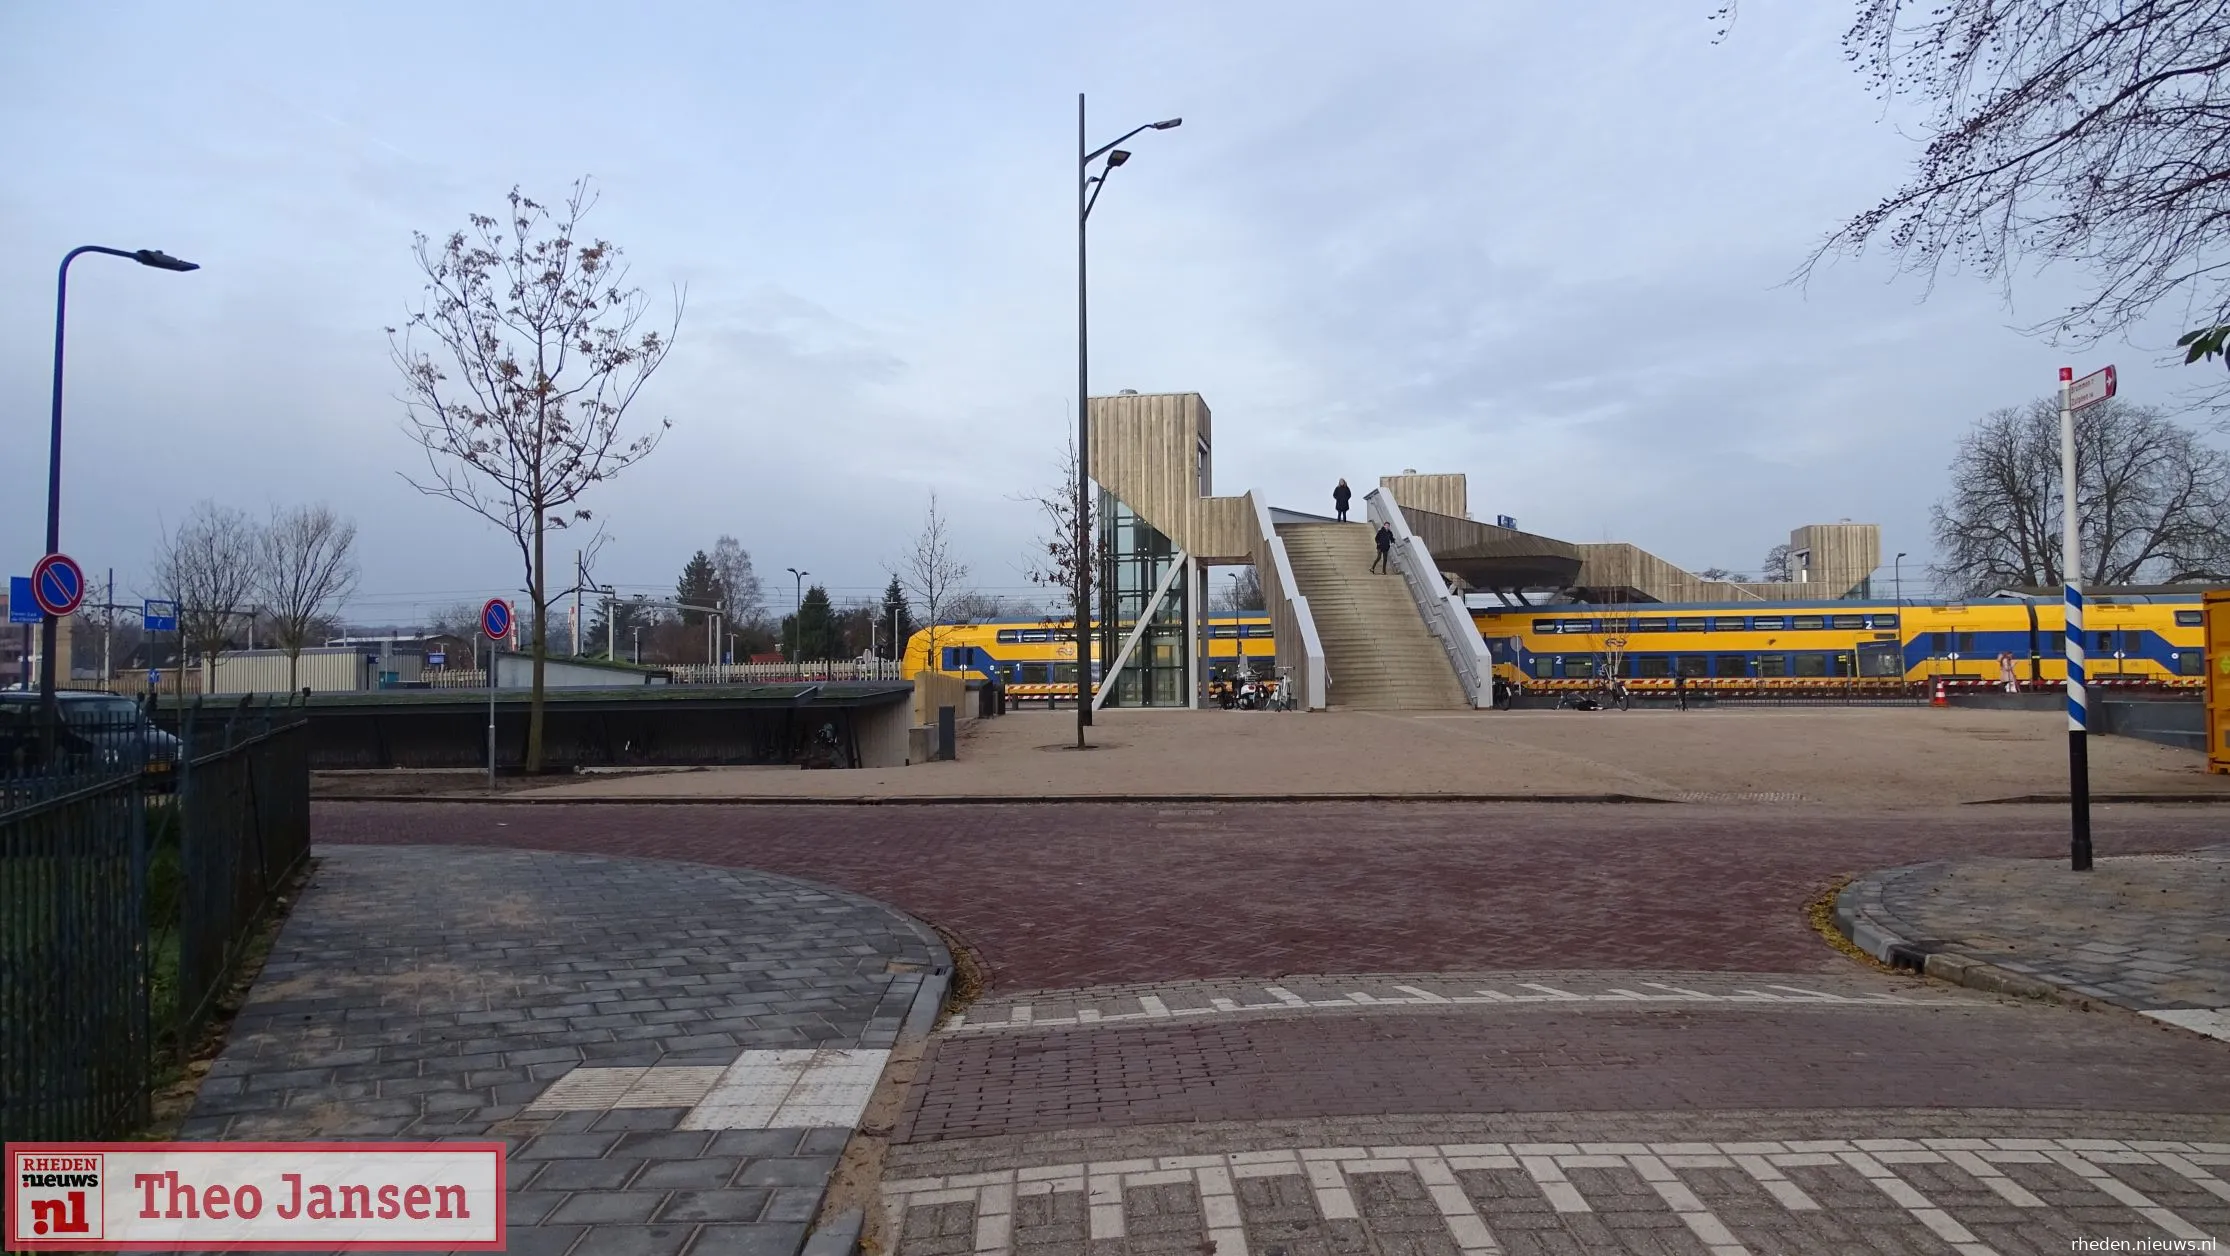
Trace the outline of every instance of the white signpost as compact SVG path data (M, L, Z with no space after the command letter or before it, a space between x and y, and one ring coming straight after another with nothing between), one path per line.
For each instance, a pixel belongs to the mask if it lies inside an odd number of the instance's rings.
M2071 869L2079 871L2091 870L2093 861L2089 813L2086 733L2087 711L2084 670L2083 603L2080 587L2080 553L2074 412L2114 397L2118 380L2111 364L2077 381L2071 368L2060 367L2063 534L2062 560L2065 598L2066 695L2069 733L2071 822Z

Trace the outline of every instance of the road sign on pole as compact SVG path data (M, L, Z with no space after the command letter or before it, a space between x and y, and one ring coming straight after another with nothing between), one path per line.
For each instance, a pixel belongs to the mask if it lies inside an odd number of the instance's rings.
M160 600L144 600L143 605L143 632L174 632L178 630L178 608L176 602Z
M483 633L493 641L499 641L511 634L513 620L512 610L508 602L499 598L491 598L484 605L481 612L480 621Z
M2117 381L2116 368L2110 365L2080 379L2067 383L2067 409L2080 410L2113 397L2116 392ZM2063 378L2072 373L2070 368L2062 368Z
M40 623L44 617L44 612L38 605L32 593L32 581L30 577L10 577L9 606L9 623Z
M2117 380L2115 368L2110 365L2076 381L2071 367L2059 369L2060 393L2063 534L2061 560L2064 583L2065 690L2068 719L2071 824L2070 867L2078 872L2093 868L2088 785L2084 628L2076 456L2075 412L2115 396Z
M73 559L59 553L51 553L38 560L31 577L32 595L38 606L49 615L61 618L75 611L83 600L87 588L83 572Z

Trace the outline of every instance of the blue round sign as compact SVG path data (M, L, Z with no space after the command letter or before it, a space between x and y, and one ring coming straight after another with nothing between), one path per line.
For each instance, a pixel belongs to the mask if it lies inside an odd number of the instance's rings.
M480 619L482 629L485 635L492 640L502 640L510 635L513 617L510 605L502 599L492 597L484 604Z
M70 614L81 604L85 593L85 581L81 568L67 555L56 553L46 555L33 567L32 588L34 600L46 614L58 617Z

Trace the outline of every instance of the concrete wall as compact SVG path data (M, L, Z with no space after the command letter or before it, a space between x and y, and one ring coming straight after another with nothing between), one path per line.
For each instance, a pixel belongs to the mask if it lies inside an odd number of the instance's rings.
M922 671L913 676L914 692L911 702L912 721L916 725L936 725L938 708L949 705L956 708L956 718L964 720L972 716L976 710L969 698L965 678L951 674Z
M551 659L545 661L545 689L605 688L660 683L653 674L634 669L569 659ZM497 687L504 689L531 689L533 664L531 653L498 653L495 657L497 665Z
M1791 531L1792 567L1790 574L1799 586L1810 586L1810 593L1798 593L1798 597L1842 598L1871 578L1881 564L1880 525L1855 523L1808 524ZM1808 558L1799 560L1793 551L1809 551Z

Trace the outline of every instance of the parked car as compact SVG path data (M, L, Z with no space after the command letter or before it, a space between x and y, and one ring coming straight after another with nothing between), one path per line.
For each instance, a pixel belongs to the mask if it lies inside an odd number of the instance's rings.
M153 724L135 700L113 694L63 691L54 695L63 719L55 751L65 769L91 771L137 769L151 789L165 793L175 788L181 741ZM34 691L13 690L0 693L0 771L38 768L46 752L40 721L40 695Z

